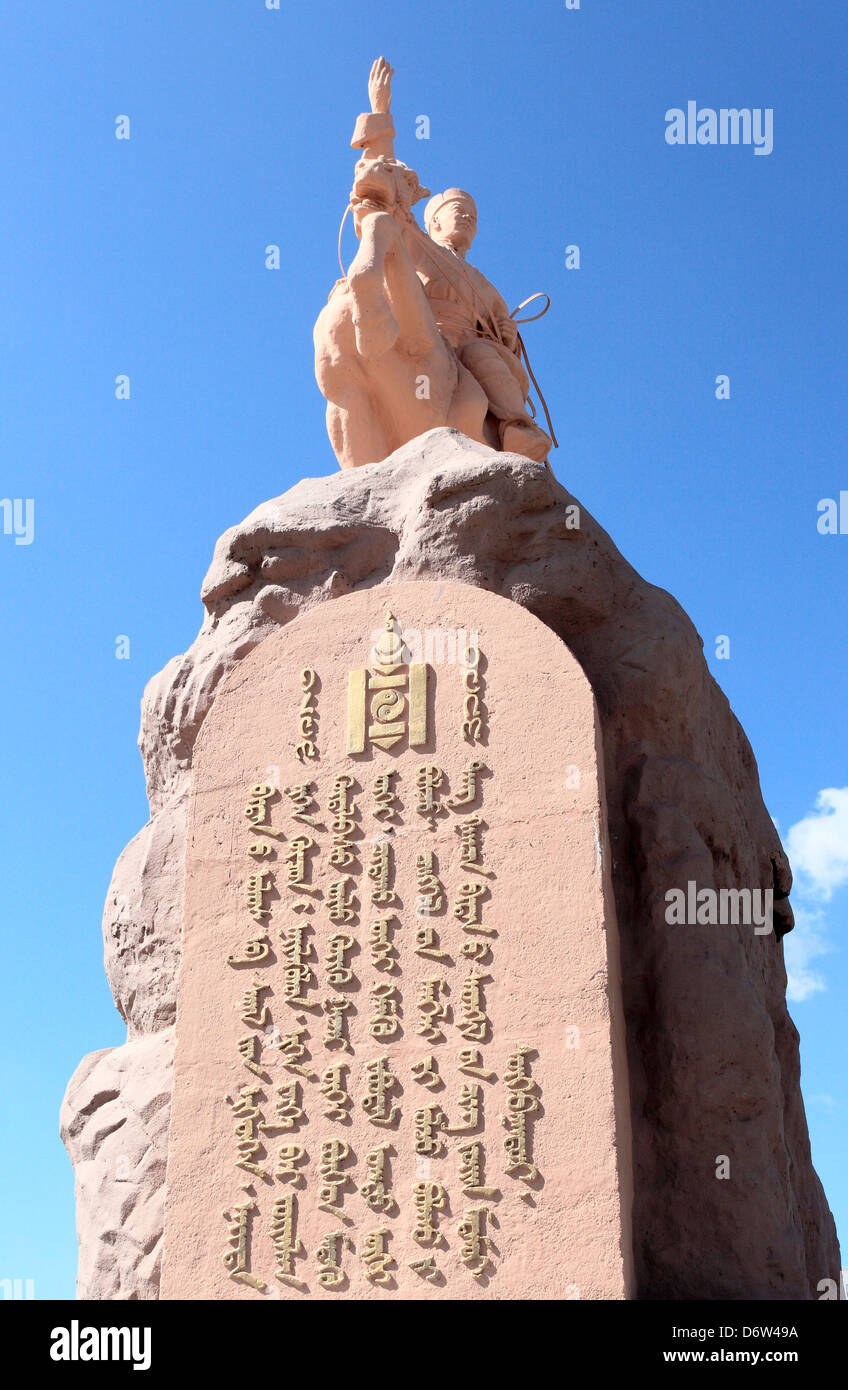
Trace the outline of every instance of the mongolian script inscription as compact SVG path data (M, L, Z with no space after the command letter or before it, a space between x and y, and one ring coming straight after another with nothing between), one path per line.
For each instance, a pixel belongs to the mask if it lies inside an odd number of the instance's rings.
M219 942L216 967L207 947L208 986L185 977L206 1032L178 1046L173 1171L166 1228L165 1297L179 1296L182 1227L192 1181L219 1231L194 1246L204 1298L518 1297L511 1260L527 1239L544 1249L553 1237L534 1220L546 1193L545 1134L556 1098L569 1004L559 997L566 974L550 918L558 900L539 885L538 856L525 828L535 795L523 772L544 766L544 749L507 752L497 739L498 687L515 679L482 630L455 647L455 661L413 662L396 609L371 627L343 670L303 640L287 667L289 709L257 719L245 708L240 726L248 761L226 797L213 771L195 809L197 852L222 889L207 901L206 942ZM267 735L292 717L300 734L272 782L281 747ZM547 817L555 798L540 785L538 816ZM196 936L188 935L183 970L202 928L198 910ZM320 758L317 746L317 689L322 693ZM542 971L538 1009L530 971ZM587 817L587 866L596 830ZM559 803L568 807L563 774Z

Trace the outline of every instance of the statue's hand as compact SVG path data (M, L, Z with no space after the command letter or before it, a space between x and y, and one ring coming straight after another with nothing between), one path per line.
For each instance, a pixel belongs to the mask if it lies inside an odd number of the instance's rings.
M511 317L499 319L498 326L505 346L512 352L517 352L518 348L518 327L515 322Z
M372 113L386 113L390 111L391 91L391 80L394 70L384 57L380 57L373 62L369 77L368 90Z

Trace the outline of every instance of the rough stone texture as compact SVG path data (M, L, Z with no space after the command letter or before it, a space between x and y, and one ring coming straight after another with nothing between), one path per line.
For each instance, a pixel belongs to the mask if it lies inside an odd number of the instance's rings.
M123 851L116 864L105 907L104 924L106 973L118 1010L127 1023L130 1037L149 1034L172 1025L175 1018L175 980L179 962L182 913L185 812L181 797L162 807Z
M88 1054L69 1083L60 1116L61 1134L75 1169L78 1231L80 1236L78 1296L102 1299L157 1299L160 1276L164 1188L166 1168L174 1036L172 1028L130 1039L121 1047Z
M221 537L202 594L208 614L195 644L149 683L142 705L141 742L153 820L118 861L103 923L107 970L130 1033L125 1047L87 1057L68 1086L62 1131L77 1172L81 1297L155 1297L155 1251L162 1224L162 1167L141 1165L127 1200L112 1194L111 1108L122 1125L123 1151L141 1154L151 1144L143 1114L169 1094L165 1060L173 1011L181 913L182 839L192 746L221 681L277 625L327 598L397 579L444 577L489 589L527 607L568 643L594 686L603 730L610 834L622 956L634 1150L634 1250L638 1297L658 1299L778 1299L815 1297L818 1280L838 1277L839 1255L833 1221L812 1164L799 1080L798 1034L786 1010L782 932L791 926L789 865L760 794L755 760L743 732L705 665L699 635L672 596L642 580L582 508L579 529L568 525L570 497L543 465L489 449L449 430L434 430L380 463L302 482ZM775 935L757 937L750 928L670 927L664 922L664 892L692 878L702 886L775 888ZM731 1157L731 1180L716 1181L715 1160L720 1153Z

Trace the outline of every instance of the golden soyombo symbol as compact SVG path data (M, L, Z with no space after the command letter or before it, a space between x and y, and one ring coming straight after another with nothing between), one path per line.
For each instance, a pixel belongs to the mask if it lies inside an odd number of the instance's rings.
M407 663L404 659L405 648L402 636L395 629L395 617L390 612L386 618L385 631L377 641L375 671L360 669L349 672L347 744L347 754L364 753L370 742L386 750L395 745L407 734L410 747L423 747L427 741L427 665L423 663Z

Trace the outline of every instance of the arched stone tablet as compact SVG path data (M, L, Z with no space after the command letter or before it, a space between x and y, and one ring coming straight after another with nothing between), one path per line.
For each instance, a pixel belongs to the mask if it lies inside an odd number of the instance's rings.
M626 1063L597 713L588 680L562 641L521 607L479 589L454 583L410 582L379 587L320 604L265 640L228 678L201 730L194 753L161 1296L172 1299L617 1299L629 1296L631 1174Z

